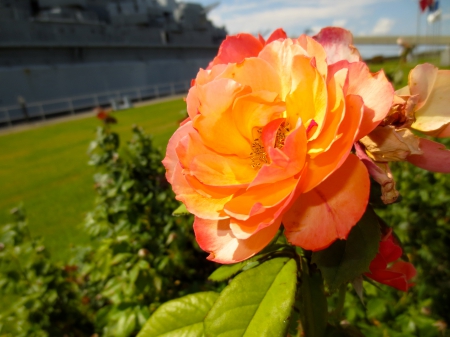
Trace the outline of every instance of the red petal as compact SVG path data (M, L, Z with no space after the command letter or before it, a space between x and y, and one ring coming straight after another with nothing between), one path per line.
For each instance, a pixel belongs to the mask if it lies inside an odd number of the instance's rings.
M238 63L249 57L256 57L262 49L263 45L260 40L256 38L250 34L243 33L235 36L227 36L226 40L220 46L218 54L212 62L211 62L209 67L218 64Z
M402 256L402 251L401 247L400 247L393 242L389 240L390 241L384 241L380 242L379 251L379 252L383 257L387 263L393 262L394 261L398 259Z
M380 283L385 284L392 287L402 291L407 291L410 285L408 283L406 278L404 274L386 270L379 270L372 274L368 273L364 274L368 277Z
M404 274L407 280L409 280L416 276L417 272L415 268L411 263L403 261L396 261L389 269L389 270L400 273Z
M287 38L287 35L283 29L279 28L280 29L275 30L269 37L266 42L266 44L268 44L273 41L280 39L284 39L283 40Z

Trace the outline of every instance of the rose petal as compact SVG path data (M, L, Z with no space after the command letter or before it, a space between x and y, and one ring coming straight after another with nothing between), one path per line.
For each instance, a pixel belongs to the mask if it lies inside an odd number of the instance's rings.
M403 252L400 246L394 243L392 239L384 241L381 241L379 247L379 253L387 263L393 262L401 257Z
M242 61L246 58L251 57L256 57L263 47L261 41L250 34L243 33L233 36L228 36L222 43L219 49L218 54L211 63L209 67L219 64L237 63Z
M311 190L319 184L337 169L338 169L347 158L352 147L359 125L360 125L363 112L363 103L361 97L352 95L346 96L345 114L343 119L340 124L336 138L330 147L327 151L319 154L313 158L312 157L308 163L308 169L302 179L306 180L305 193Z
M406 160L416 166L429 171L443 173L450 173L450 151L446 149L444 145L439 143L435 142L422 138L420 138L420 148L424 153L420 155L412 155L407 157Z
M266 42L266 44L268 44L276 40L282 39L283 40L287 38L287 35L283 29L279 28L280 29L275 30L269 37Z
M318 154L327 151L338 137L338 129L345 115L345 101L343 93L343 87L344 83L341 82L341 76L339 76L330 78L327 84L327 91L328 97L327 112L321 126L316 129L314 136L315 139L310 138L308 145L308 154ZM342 69L341 72L347 73L347 69Z
M193 214L206 219L223 219L228 217L223 210L225 205L232 197L232 195L222 198L213 198L202 195L192 188L183 175L181 165L175 166L172 183L172 187L176 195L176 199L184 203L188 211Z
M215 150L217 152L225 154L235 154L244 157L248 157L251 148L249 140L242 136L236 128L235 122L231 113L232 106L236 97L248 93L247 89L233 80L221 78L207 84L198 87L197 95L202 103L199 108L200 112L193 120L193 125L200 135L204 143Z
M401 291L407 291L410 287L404 274L387 270L378 270L372 273L366 273L365 275L380 283L390 286Z
M364 115L356 139L360 139L372 131L386 116L391 108L394 96L394 89L386 77L383 71L378 72L374 74L370 73L369 69L365 63L361 62L357 62L348 64L349 73L348 76L349 79L346 94L360 95L364 103Z
M420 98L416 108L415 116L416 120L412 125L413 128L426 133L434 134L438 133L444 126L450 124L450 70L438 70L436 74L434 83L431 83L433 79L432 76L435 72L430 72L430 74L424 72L419 78L415 72L411 77L417 77L417 86L413 86L416 82L410 83L411 91L412 94L418 93ZM429 91L425 103L419 95L424 95L425 90ZM420 84L428 84L427 87L422 88Z
M363 215L367 205L369 196L370 183L366 168L355 155L350 155L341 167L317 187L308 193L303 194L295 201L293 205L283 218L283 223L285 227L285 233L289 242L305 249L315 251L324 249L337 239L346 239L351 229Z
M286 108L289 124L294 125L300 117L306 128L313 119L318 125L315 135L320 134L327 110L327 87L324 79L315 67L311 66L311 58L301 55L293 57L291 75L292 80L291 91L286 98ZM316 138L316 135L311 138Z
M166 170L166 178L168 182L172 184L175 167L178 163L178 157L176 152L176 148L181 139L188 135L191 132L195 132L192 126L192 122L188 122L177 129L170 139L167 146L166 155L162 162Z
M415 268L411 263L403 261L397 261L388 269L394 272L402 273L406 277L407 281L416 276L417 272Z
M239 121L236 126L240 133L251 142L254 140L254 128L261 128L268 124L271 120L279 118L286 109L285 103L279 100L277 93L269 91L253 91L252 93L238 97L234 103L232 111L232 116L235 121Z
M227 67L217 78L227 78L250 88L252 92L261 91L268 91L280 94L280 79L279 74L277 74L272 66L266 61L260 58L248 58L237 64L229 64ZM275 42L271 44L278 43L279 42ZM282 99L281 95L278 96Z
M440 130L438 135L436 136L442 138L446 137L450 137L450 124L447 125L447 126Z
M316 35L313 38L321 44L324 48L326 52L327 56L327 60L328 64L333 64L337 62L342 60L346 60L349 62L357 62L361 60L361 57L357 49L352 45L353 41L353 37L350 31L337 27L325 27Z
M265 60L272 68L278 77L279 90L278 92L282 100L285 100L287 95L290 93L292 85L292 80L294 56L300 55L307 57L307 52L298 44L289 39L282 41L275 41L266 46L259 55L259 58Z
M297 40L298 44L306 51L306 55L311 58L315 58L316 66L320 73L326 78L328 68L327 61L327 55L325 50L322 45L312 38L306 35L301 35Z
M409 76L409 90L412 95L418 95L419 98L416 109L420 109L423 105L424 106L433 89L436 79L438 72L438 68L431 64L427 63L418 65L410 71Z
M247 239L239 239L234 236L230 228L230 220L226 219L217 221L213 220L207 220L197 217L195 217L194 228L197 242L202 249L210 253L207 259L224 264L236 263L251 257L264 248L273 238L278 230L280 225L280 220L272 225L261 230Z
M245 192L238 196L236 196L227 203L224 210L226 213L235 218L241 220L247 220L250 216L253 208L256 204L260 204L265 208L271 208L279 205L293 192L298 182L298 179L290 178L283 181L279 181L276 186L276 188L274 188L273 184L264 184L248 188Z

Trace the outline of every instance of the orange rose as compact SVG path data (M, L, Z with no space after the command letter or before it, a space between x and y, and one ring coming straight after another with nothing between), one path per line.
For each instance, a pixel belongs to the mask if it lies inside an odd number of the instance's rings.
M309 250L324 249L337 239L344 239L365 211L369 194L369 177L365 167L356 156L350 153L353 143L374 129L388 112L393 100L393 90L383 73L371 74L351 44L351 33L339 28L326 28L313 39L303 34L297 39L284 38L279 29L277 35L281 37L251 50L245 50L245 44L235 45L233 40L256 39L248 35L227 39L209 70L200 70L186 99L189 117L170 139L164 164L177 199L183 202L189 211L195 215L194 229L199 246L210 253L209 259L222 263L235 263L256 254L270 242L283 222L288 241Z

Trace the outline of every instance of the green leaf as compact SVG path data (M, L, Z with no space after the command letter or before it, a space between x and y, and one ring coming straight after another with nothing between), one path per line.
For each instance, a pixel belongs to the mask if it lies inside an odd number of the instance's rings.
M300 310L301 319L305 336L312 337L323 337L327 326L328 316L328 311L327 300L325 296L323 281L321 274L315 267L309 268L308 264L302 258L301 285L298 306Z
M255 261L255 257L235 264L223 265L214 271L208 278L208 279L212 281L219 282L226 280L230 278L242 270L247 270L259 264L259 261Z
M378 252L379 242L381 238L380 226L376 215L372 209L368 207L361 220L354 226L349 235L347 240L338 240L325 250L312 253L312 262L316 264L320 270L331 290L337 289L342 284L351 281L363 273L369 271L369 265Z
M202 292L189 295L173 300L167 302L159 307L147 321L137 337L204 337L204 332L203 321L208 312L220 295L214 292Z
M359 276L352 281L352 284L358 297L363 305L364 305L364 298L363 289L364 291L363 284L363 277L361 276Z
M134 312L129 308L129 309L125 310L118 320L117 323L115 330L115 336L120 337L126 337L130 335L134 331L136 324L136 316Z
M284 258L274 258L257 267L244 272L235 277L223 291L205 319L205 336L210 337L216 336L227 337L239 336L244 337L285 336L292 308L295 298L297 278L297 266L294 259Z
M190 214L186 208L186 207L182 202L179 207L171 214L174 216L185 216L190 215Z

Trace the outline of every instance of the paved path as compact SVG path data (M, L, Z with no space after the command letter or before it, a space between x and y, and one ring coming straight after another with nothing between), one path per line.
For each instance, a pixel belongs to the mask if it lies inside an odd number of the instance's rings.
M41 120L15 125L10 127L0 128L0 136L8 134L15 133L31 129L38 128L43 126L61 123L73 120L88 118L95 116L94 110L90 110L85 112L81 112L73 115L68 115L54 118L47 120ZM181 95L177 95L165 97L144 101L134 103L132 107L138 107L150 105L182 98L186 96L186 93Z

